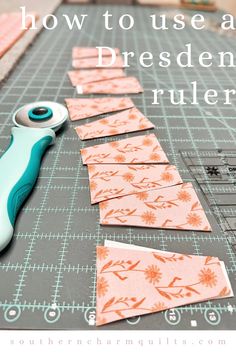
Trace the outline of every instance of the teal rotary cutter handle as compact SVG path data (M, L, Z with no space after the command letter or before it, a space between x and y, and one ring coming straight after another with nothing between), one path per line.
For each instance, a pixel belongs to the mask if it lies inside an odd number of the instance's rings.
M42 157L48 146L54 143L55 137L55 131L59 129L68 117L68 111L63 105L52 102L36 102L36 103L25 105L15 112L13 119L15 125L12 129L11 141L9 146L0 159L0 251L4 249L10 241L14 232L14 225L17 214L21 206L30 193L34 186L40 170L41 161Z

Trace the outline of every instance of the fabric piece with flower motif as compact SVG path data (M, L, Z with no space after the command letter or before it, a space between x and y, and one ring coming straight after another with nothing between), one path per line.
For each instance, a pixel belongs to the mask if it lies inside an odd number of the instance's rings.
M185 230L206 231L211 231L211 227L192 184L190 183L183 183L183 184L145 192L138 193L114 199L100 203L100 223L104 225L123 225L149 227L153 228Z
M183 183L183 182L175 166L171 165L158 165L148 164L144 165L112 164L93 164L88 166L91 201L92 204L102 201L122 196L140 192L144 193L149 190L158 189Z
M102 248L105 250L107 256L108 252L108 247L113 247L117 248L134 250L139 250L149 252L154 252L158 251L159 255L163 253L163 257L162 261L165 261L165 256L169 256L173 257L173 262L175 262L178 257L176 256L182 256L182 254L165 251L136 245L132 244L126 244L126 243L109 240L105 240L104 242L104 246L106 247ZM224 272L225 279L227 283L227 290L228 288L227 294L220 294L219 298L222 298L230 296L234 296L234 295L228 275L224 262L218 259L218 257L207 256L208 258L208 263L212 260L219 260L222 270L223 274ZM200 257L196 255L191 255L192 258L196 257Z
M145 130L154 128L154 126L137 108L133 108L96 121L91 123L85 124L75 128L77 133L81 140L93 139L94 138L110 136L131 132Z
M74 59L89 58L94 57L98 57L98 49L95 47L73 47L72 52L72 58ZM112 55L110 50L106 48L105 47L102 51L102 55L103 57ZM118 55L120 54L120 50L117 48L112 48L115 54Z
M72 65L74 69L96 69L100 68L105 69L113 68L121 69L124 67L124 63L122 57L117 55L114 61L112 61L110 56L104 56L102 60L102 65L99 65L99 58L97 57L88 58L74 59L72 61Z
M129 243L120 242L108 240L104 240L104 249L106 249L106 254L108 254L108 247L113 247L117 248L133 250L151 252L156 252L156 251L160 254L161 252L164 256L164 257L162 261L165 260L165 256L171 255L169 256L173 257L173 262L175 262L178 257L176 258L179 254L180 258L182 254L178 253L168 252L169 251L158 250L153 248L134 245ZM225 265L225 263L217 258L218 257L207 256L208 258L208 263L212 258L216 259L216 257L219 261L227 283L227 288L230 290L224 295L225 294L220 294L219 298L221 299L225 297L232 296L234 296L233 290L231 285L230 282L229 278ZM200 257L195 255L191 255L191 257Z
M143 89L138 80L134 77L123 77L121 78L116 78L105 80L90 83L82 85L77 85L76 87L78 95L79 94L110 94L114 95L127 94L137 94L143 92Z
M97 287L96 322L97 326L127 318L157 312L176 307L222 297L228 297L232 296L232 292L227 283L218 258L213 257L195 256L174 253L163 255L163 252L155 251L151 252L111 247L97 246Z
M92 117L106 113L108 113L120 111L134 107L134 103L131 99L124 97L118 98L106 97L104 98L71 98L65 99L66 104L69 112L70 119L73 121L79 120Z
M169 163L168 159L159 142L154 134L150 134L146 135L142 135L133 137L98 145L93 146L86 148L80 150L82 156L83 164L112 164L116 163L123 164L136 164L140 163L147 164L151 163L154 164L165 164Z
M125 72L121 69L91 69L89 70L80 70L70 71L69 70L68 75L73 86L81 85L89 83L94 82L110 79L121 77L126 77Z

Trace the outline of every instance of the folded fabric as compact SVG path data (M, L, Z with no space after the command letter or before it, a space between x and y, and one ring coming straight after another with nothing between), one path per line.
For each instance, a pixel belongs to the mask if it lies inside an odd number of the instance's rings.
M20 12L16 13L12 12L10 13L4 13L0 14L0 32L1 30L0 37L0 58L9 50L24 33L32 23L32 19L31 16L26 16L25 21L26 29L22 29L22 17ZM29 15L36 16L36 20L39 17L35 14L33 13Z
M92 165L88 165L89 178L91 201L92 204L102 201L139 192L143 192L154 189L159 189L165 187L183 183L183 182L175 166L171 165L154 165L150 164L142 165L108 164L94 164Z
M93 82L121 77L126 77L125 72L121 69L92 69L88 70L83 70L69 71L68 74L69 77L73 86L82 85Z
M211 231L211 227L209 223L192 184L190 183L183 183L183 184L161 189L152 190L126 196L105 201L100 203L100 223L104 225L123 225L149 227L167 229L205 231Z
M209 256L195 256L183 254L169 253L164 254L157 250L145 251L135 248L126 248L97 246L97 293L96 316L96 325L98 326L115 321L135 316L158 312L176 307L217 298L232 297L233 293L227 275L223 269L222 264L218 258Z
M87 58L94 57L98 57L98 49L95 47L73 47L72 52L72 58L75 59ZM112 55L110 50L106 48L105 47L102 51L102 55L103 57ZM121 54L120 53L120 50L117 48L113 48L113 52L117 55Z
M91 69L100 68L104 69L115 68L120 68L120 69L124 67L124 63L122 57L117 55L114 61L112 61L112 58L107 56L104 56L102 60L102 65L98 65L99 63L99 59L98 57L82 59L74 59L72 60L72 64L73 68L78 69Z
M134 77L121 77L123 78L118 78L94 82L82 85L77 85L76 87L78 95L79 94L137 94L143 92L143 89L138 80Z
M134 103L131 99L124 97L118 98L107 97L103 98L71 98L65 99L66 104L69 111L69 115L71 120L73 121L87 118L92 117L106 113L109 113L123 110L134 107Z
M81 140L85 140L95 138L109 136L126 133L134 131L139 131L154 128L154 125L136 108L131 108L131 109L115 114L88 124L82 125L76 128L75 129Z
M154 134L149 134L147 135L142 135L124 139L117 141L113 141L109 143L102 144L93 146L87 148L81 149L83 164L98 164L127 163L131 164L142 163L169 163L168 159L159 142Z

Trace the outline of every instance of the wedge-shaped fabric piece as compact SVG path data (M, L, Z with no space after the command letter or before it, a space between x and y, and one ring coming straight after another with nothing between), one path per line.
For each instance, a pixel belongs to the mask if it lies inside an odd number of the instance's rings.
M124 71L121 69L92 69L88 70L81 70L69 71L68 74L69 77L73 86L82 85L89 83L94 82L110 79L124 77L126 76Z
M115 68L120 68L120 69L124 67L124 63L122 57L120 56L116 56L116 58L113 63L111 57L105 56L104 56L102 60L102 66L99 65L99 61L98 57L93 58L79 59L74 59L72 60L72 64L73 68L78 69L95 69L100 68L104 69Z
M143 92L143 89L138 80L134 77L121 77L123 78L118 78L100 81L77 86L77 93L80 94L137 94Z
M74 59L89 58L94 57L98 57L98 49L95 47L73 47L72 52L72 58ZM112 55L110 50L106 48L105 47L102 51L102 55L103 57ZM114 51L116 55L118 55L120 54L120 50L117 48L113 48L113 53Z
M65 99L66 104L69 111L70 120L74 121L91 117L94 117L101 114L114 112L123 110L134 107L134 102L130 99L125 97L119 98L106 97L104 98L71 98Z
M96 121L88 124L82 125L76 128L76 131L79 136L81 140L85 140L95 138L116 135L134 131L139 131L154 128L154 125L136 108L132 108L132 109L121 112Z
M183 182L175 166L171 165L151 165L153 164L139 165L111 164L108 165L104 164L94 164L88 166L90 188L91 202L93 204L102 201L139 192L142 192L154 189L158 189L183 183Z
M123 225L149 227L167 229L206 231L211 231L211 227L209 223L195 191L191 183L185 183L183 184L156 190L142 192L106 201L100 203L100 223L104 225Z
M165 263L166 259L166 255L167 256L171 256L171 257L167 259L168 260L172 261L171 259L173 258L173 262L175 262L178 255L180 257L184 255L177 253L176 253L150 248L145 247L131 244L126 244L126 243L108 240L104 240L104 246L109 247L113 247L117 248L134 250L150 252L150 253L154 252L158 252L159 256L161 257L160 260L161 262ZM219 261L222 269L222 271L224 274L227 285L226 284L227 291L225 292L220 293L218 297L216 298L221 298L234 296L234 294L232 288L224 262L218 259L220 258L217 257L207 256L207 263ZM191 255L191 256L194 260L195 256L198 260L199 256L195 255Z
M158 163L162 164L169 163L167 157L154 133L146 135L137 136L107 143L93 146L87 148L81 149L83 164L101 164L124 163L128 164L147 163Z
M228 297L232 296L232 289L228 287L228 282L219 259L212 257L194 256L182 254L164 254L158 251L149 252L141 250L99 246L97 250L97 288L96 323L98 326L115 321L135 316L158 312L168 309L193 303L201 302L211 299Z
M166 260L165 256L171 256L171 258L169 258L170 262L172 257L174 263L176 260L176 256L182 256L182 254L176 253L150 248L145 247L131 244L126 244L126 243L108 240L104 240L104 246L108 247L112 247L124 249L139 250L149 252L158 252L160 257L163 259L159 258L164 264ZM209 263L213 261L219 261L227 283L226 287L227 291L220 293L218 297L216 298L221 298L234 296L234 294L232 288L224 262L218 259L220 258L217 257L207 256L208 260L207 263ZM199 258L199 256L195 255L191 255L192 258L196 257Z
M0 14L0 58L9 50L24 33L28 29L22 29L22 17L20 12L18 13L6 13ZM30 27L32 20L30 16L26 16L26 28ZM33 16L37 17L34 13Z

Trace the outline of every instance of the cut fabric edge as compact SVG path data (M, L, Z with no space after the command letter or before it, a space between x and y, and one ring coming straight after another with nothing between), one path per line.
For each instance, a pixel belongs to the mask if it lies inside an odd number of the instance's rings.
M162 226L153 226L149 224L147 225L138 224L124 223L124 224L117 222L107 223L102 217L102 207L103 203L109 202L113 202L117 199L118 200L126 199L130 197L137 196L143 192L138 192L140 193L133 193L132 195L128 195L108 200L104 202L100 202L99 205L99 217L100 215L99 221L100 225L107 226L114 226L135 227L156 229L165 230L181 230L178 228L173 226L169 226L171 227L160 225ZM178 186L184 186L191 185L193 192L194 192L198 202L202 209L203 213L204 216L207 222L207 228L202 228L198 229L193 227L194 228L190 228L186 227L181 229L183 231L205 232L212 232L212 228L210 223L203 208L199 198L192 183L188 182L183 182L183 183L161 189L159 190L165 190L172 189ZM151 191L158 191L158 189L154 189ZM125 204L126 206L127 208L127 204Z
M133 314L129 316L122 318L115 319L108 322L105 321L105 318L101 318L100 313L98 313L96 307L96 326L98 327L104 325L113 323L118 321L127 319L136 316L140 316L152 314L165 311L171 309L189 305L192 304L196 304L204 302L211 300L215 300L219 299L230 298L234 296L231 284L223 261L220 261L218 257L212 257L218 259L219 261L222 273L227 284L227 288L225 287L222 292L222 295L218 294L220 295L205 298L200 301L199 300L190 302L186 302L186 304L182 304L178 306L168 306L165 308L155 311L150 312L137 310L137 314ZM118 242L109 240L105 240L104 247L107 248L116 248L128 250L145 251L150 253L152 252L156 252L168 254L173 254L173 253L178 255L179 253L164 251L156 249L151 248L149 249L145 247L135 245L131 245ZM188 255L190 256L199 257L203 257L205 258L209 256ZM97 246L96 249L97 252L97 249L102 246ZM126 247L122 247L123 244Z

